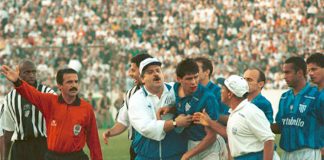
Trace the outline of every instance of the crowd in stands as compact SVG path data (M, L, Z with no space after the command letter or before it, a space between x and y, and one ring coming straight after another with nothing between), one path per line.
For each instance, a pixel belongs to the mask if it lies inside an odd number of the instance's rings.
M57 70L68 66L80 71L83 97L91 97L95 99L94 103L98 114L109 108L119 108L123 97L123 92L132 86L132 80L127 77L127 70L129 66L131 57L140 53L148 53L162 61L165 75L167 81L174 81L175 65L185 57L205 56L213 60L215 68L213 80L222 77L226 77L232 73L240 74L248 67L258 67L265 71L267 79L266 89L280 89L287 88L281 72L281 65L288 56L297 55L305 57L314 52L324 52L324 1L318 0L179 0L161 0L155 1L145 0L16 0L1 0L0 5L0 64L14 65L24 58L32 59L38 66L39 77L43 83L55 89L55 74ZM0 97L4 96L11 88L9 82L1 76ZM109 114L101 113L103 117L112 116Z

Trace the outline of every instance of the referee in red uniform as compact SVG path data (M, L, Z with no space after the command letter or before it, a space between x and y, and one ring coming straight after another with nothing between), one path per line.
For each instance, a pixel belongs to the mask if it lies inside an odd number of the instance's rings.
M45 160L89 160L88 156L82 150L86 142L88 146L92 160L102 160L102 154L98 136L98 132L96 124L96 120L91 105L84 100L78 97L79 83L78 75L76 71L70 68L64 69L58 71L56 79L58 87L61 91L61 95L54 95L40 92L19 78L18 72L11 69L3 64L1 73L6 76L8 80L14 83L16 91L24 97L38 108L43 114L46 120L46 124L48 137L47 139L48 145L48 151L45 156Z

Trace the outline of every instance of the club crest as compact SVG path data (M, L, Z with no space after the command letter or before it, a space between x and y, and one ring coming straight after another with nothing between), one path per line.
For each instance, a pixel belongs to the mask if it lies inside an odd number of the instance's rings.
M305 112L305 111L307 107L308 106L304 104L300 104L299 107L300 114L301 113Z
M185 110L186 112L190 110L191 106L190 107L189 103L186 103Z
M75 126L74 124L73 131L73 132L75 136L79 135L79 133L80 133L82 128L80 124L76 124Z
M25 104L23 107L24 117L28 118L27 117L29 116L31 108L31 105L29 104Z

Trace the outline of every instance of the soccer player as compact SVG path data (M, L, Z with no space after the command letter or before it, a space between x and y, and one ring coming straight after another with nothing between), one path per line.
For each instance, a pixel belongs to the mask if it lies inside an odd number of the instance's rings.
M248 85L244 78L236 75L232 75L225 80L222 84L223 85L221 95L221 101L230 107L230 113L228 121L226 128L216 121L212 120L205 111L195 113L193 118L195 123L204 125L221 134L228 138L228 141L231 155L235 160L256 159L272 160L273 156L274 140L275 135L271 131L269 122L262 111L257 107L246 99L249 90Z
M320 53L316 53L312 55L306 60L307 65L308 73L310 77L312 82L317 85L318 90L320 91L320 95L317 99L317 103L318 102L320 106L324 106L324 62L324 55ZM321 136L322 147L324 146L324 121L323 119L318 121L322 122L321 127ZM324 148L322 148L321 149L322 160L324 159ZM323 115L324 113L324 109L322 109L320 110L323 112L319 113L319 115Z
M108 138L111 137L116 136L122 133L130 126L129 121L128 113L129 101L130 97L138 90L139 90L142 84L141 82L139 70L139 66L141 62L147 58L152 58L150 55L146 54L139 54L133 57L132 56L130 68L128 71L128 74L134 81L135 86L131 89L127 91L124 100L123 106L119 111L115 125L110 129L108 129L103 133L103 137L106 144L108 143ZM136 154L131 144L130 149L130 159L133 160L136 158ZM129 139L132 140L134 135L132 127L130 127L129 132Z
M35 89L35 88L19 78L18 72L13 70L4 64L2 67L2 74L6 76L6 78L14 84L16 90L20 95L33 104L42 112L46 121L47 133L47 141L48 151L45 155L45 160L62 159L77 160L84 159L88 159L88 156L82 150L87 142L91 157L92 160L102 160L102 155L98 135L98 129L97 129L95 116L91 105L87 102L78 96L79 86L79 80L77 72L75 70L68 68L62 69L57 72L56 81L61 94L57 95L42 93Z
M174 84L174 89L176 100L176 113L179 115L183 114L188 115L192 115L196 112L204 110L208 113L213 120L217 120L219 115L219 105L215 97L209 90L198 83L199 79L199 69L197 63L192 59L185 59L178 64L176 68L176 73L178 82ZM193 160L197 159L198 160L202 159L206 160L211 159L220 159L225 155L220 155L218 151L220 150L216 140L216 134L211 130L201 125L193 124L183 130L184 135L189 139L188 144L188 151L183 155L182 160L192 159Z
M133 126L136 131L133 142L134 149L137 155L136 160L152 160L156 159L167 160L179 160L186 150L186 139L173 130L177 127L185 127L191 124L192 120L191 116L180 115L173 120L171 115L169 116L164 116L160 121L156 115L156 111L163 106L174 106L175 100L171 85L165 84L160 62L155 58L147 58L140 63L140 67L139 69L143 85L141 89L138 91L130 98L128 111L130 124Z
M261 94L261 91L265 84L266 80L265 75L260 69L254 68L248 68L244 73L244 79L248 82L249 88L249 92L247 96L248 100L252 103L254 104L263 111L267 118L271 125L273 122L273 111L271 103Z
M5 97L3 108L3 114L1 118L0 125L4 130L4 141L5 159L7 159L11 146L11 141L13 141L11 152L11 160L17 160L24 159L28 160L43 159L47 151L46 134L46 126L45 120L42 113L30 102L24 98L14 89ZM36 71L36 66L32 61L28 60L23 60L19 65L19 77L30 85L34 88L41 92L46 93L55 93L52 89L37 82Z
M228 115L228 106L227 106L221 102L221 88L217 85L213 83L210 79L212 75L213 71L213 67L212 63L208 58L202 57L198 57L194 59L198 66L199 70L199 83L203 86L207 88L212 93L213 93L216 98L219 105L219 121L221 121L227 123ZM227 159L228 153L226 144L224 138L218 135L217 136L217 140L219 145L218 150L219 148L219 155L224 155L223 159Z
M324 114L318 114L323 112L323 106L317 105L315 102L319 93L317 88L307 83L306 74L307 66L306 68L306 63L302 57L290 57L285 62L283 66L284 77L286 82L291 89L282 94L279 104L279 108L276 117L276 124L272 124L272 130L276 133L281 133L280 146L283 149L282 160L303 160L308 159L317 160L321 160L320 150L321 146L320 133L321 122L324 118Z

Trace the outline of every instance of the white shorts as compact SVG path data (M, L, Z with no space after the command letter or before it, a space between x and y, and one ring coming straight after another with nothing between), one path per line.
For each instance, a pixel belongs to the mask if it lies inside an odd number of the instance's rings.
M191 160L227 160L228 158L228 153L226 145L224 138L218 135L217 134L217 138L215 142L205 150L202 152L189 159ZM193 148L201 142L199 141L193 141L189 140L188 145L188 150L192 149Z
M283 151L282 157L281 160L321 160L321 154L320 149L316 149L304 148L305 149L301 149L291 152L287 152Z

